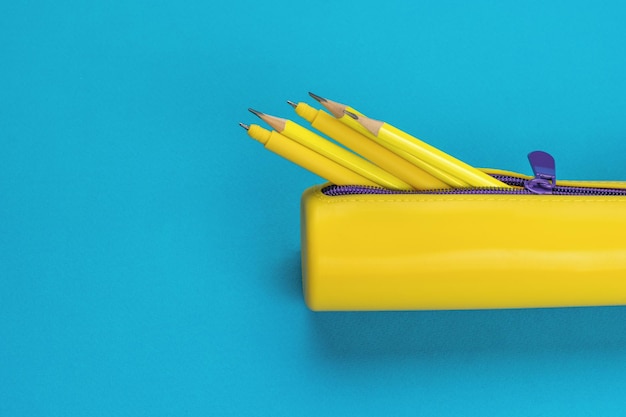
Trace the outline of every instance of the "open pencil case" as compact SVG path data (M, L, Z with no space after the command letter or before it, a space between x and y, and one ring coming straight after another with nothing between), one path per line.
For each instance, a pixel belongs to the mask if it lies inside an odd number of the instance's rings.
M607 305L626 304L626 182L598 181L555 181L554 159L542 151L529 154L535 177L499 170L483 170L514 188L482 188L418 191L397 191L365 186L340 186L325 184L310 188L303 193L301 222L303 288L307 305L313 310L408 310L513 308Z

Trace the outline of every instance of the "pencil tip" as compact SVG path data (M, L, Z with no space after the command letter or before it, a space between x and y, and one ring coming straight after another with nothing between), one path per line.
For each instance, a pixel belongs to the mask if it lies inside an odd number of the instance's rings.
M246 130L250 130L249 129L250 126L243 123L239 123L240 126Z
M258 117L261 117L265 114L263 113L251 108L248 108L249 111Z
M343 113L356 120L360 119L359 118L358 115L355 114L347 110L344 110Z
M314 99L319 102L322 103L327 101L328 100L311 92L307 93Z
M297 104L291 101L287 100L287 102L291 107L296 108L297 106Z

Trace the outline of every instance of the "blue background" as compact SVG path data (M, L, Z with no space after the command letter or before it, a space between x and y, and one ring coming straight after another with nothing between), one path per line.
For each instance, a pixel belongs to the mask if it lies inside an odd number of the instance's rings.
M299 252L299 198L304 189L322 180L270 153L246 135L237 122L257 122L246 107L296 119L285 99L308 101L307 90L351 105L371 116L388 121L474 165L530 172L525 154L539 148L554 154L559 178L625 179L626 125L626 9L621 2L456 2L452 1L404 2L221 2L129 1L2 2L0 13L0 416L197 415L610 415L621 411L626 380L626 311L623 307L498 311L311 313L301 296ZM549 237L538 212L537 233Z

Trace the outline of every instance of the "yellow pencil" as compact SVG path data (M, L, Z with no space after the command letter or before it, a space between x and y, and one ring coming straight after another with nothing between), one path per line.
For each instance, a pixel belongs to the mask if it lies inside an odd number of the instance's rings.
M416 189L424 190L433 189L449 188L448 184L431 175L400 156L361 134L322 110L318 110L303 102L295 103L288 101L298 115L302 117L310 123L312 127L352 150L393 175L409 184Z
M337 163L351 170L385 188L403 190L407 190L414 189L409 184L397 178L391 174L357 155L337 145L301 126L291 121L262 113L252 109L248 109L254 114L267 123L278 132Z
M346 168L300 144L286 137L275 131L270 131L254 124L250 125L240 123L240 126L247 130L249 136L263 144L265 148L300 166L317 175L337 185L363 185L376 186L379 185Z
M369 131L373 135L382 140L404 150L431 165L436 167L442 171L458 178L474 187L496 187L509 188L511 187L481 171L455 158L432 146L387 123L345 111L346 114L355 120Z
M364 115L351 107L328 99L309 92L309 95L316 100L322 105L338 120L366 137L391 151L432 176L454 188L469 187L468 183L445 172L421 159L416 157L402 148L380 139L374 135L356 120L348 116L346 111L360 116Z

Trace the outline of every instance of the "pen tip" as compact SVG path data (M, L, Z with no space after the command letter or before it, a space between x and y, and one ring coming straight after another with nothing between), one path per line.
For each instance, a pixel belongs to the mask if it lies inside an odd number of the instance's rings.
M249 111L255 115L259 117L262 117L264 114L263 113L251 108L248 108Z
M291 107L296 108L297 106L297 104L291 101L287 100L287 102Z
M314 99L319 102L322 103L327 101L326 99L311 92L307 93Z
M243 123L239 123L240 126L246 130L249 130L249 125L247 125Z
M359 119L358 115L355 114L347 110L344 110L344 114L345 114L354 119L357 120Z

